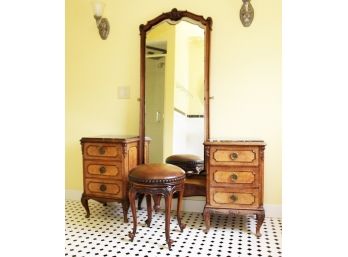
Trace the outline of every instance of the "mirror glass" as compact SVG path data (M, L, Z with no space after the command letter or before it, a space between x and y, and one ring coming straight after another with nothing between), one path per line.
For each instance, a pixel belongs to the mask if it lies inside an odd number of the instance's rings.
M151 142L149 148L149 159L150 163L164 163L167 157L174 154L193 154L204 158L203 141L204 143L204 42L204 29L197 25L186 20L181 20L175 24L171 21L165 20L153 27L146 33L145 54L145 135L151 137Z

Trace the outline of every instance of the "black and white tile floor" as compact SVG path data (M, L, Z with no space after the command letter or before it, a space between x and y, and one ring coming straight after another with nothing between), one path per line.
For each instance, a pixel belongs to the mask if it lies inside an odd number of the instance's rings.
M255 217L212 215L210 230L208 234L203 233L204 221L201 213L192 213L186 212L182 214L182 221L188 225L181 233L177 223L175 212L172 212L171 225L171 238L175 241L172 246L172 250L169 250L165 241L164 226L164 211L153 214L152 223L150 229L144 224L147 217L146 210L137 210L138 224L137 233L132 243L129 239L128 232L132 230L132 216L129 210L129 223L123 223L122 209L120 204L110 204L106 206L92 200L89 201L91 214L90 218L85 218L85 211L79 201L67 200L65 206L65 256L73 257L90 256L116 257L123 256L176 256L180 257L191 256L215 256L219 257L228 256L257 256L278 257L282 255L281 245L282 235L282 223L280 218L266 218L261 229L262 236L258 239L254 234L256 222Z

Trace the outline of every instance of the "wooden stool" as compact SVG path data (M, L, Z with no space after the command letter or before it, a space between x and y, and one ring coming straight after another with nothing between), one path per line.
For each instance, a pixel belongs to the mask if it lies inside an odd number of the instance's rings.
M136 167L131 170L128 175L129 181L129 198L133 219L133 231L128 234L132 242L135 236L137 227L137 221L135 201L135 197L138 192L146 195L147 209L148 219L145 221L148 227L150 227L152 216L151 195L155 198L159 195L163 195L165 199L165 229L166 241L170 250L173 242L170 238L170 215L173 193L178 191L177 218L178 222L181 232L182 232L186 225L181 222L180 212L182 204L184 190L185 174L184 170L176 166L169 164L144 164Z

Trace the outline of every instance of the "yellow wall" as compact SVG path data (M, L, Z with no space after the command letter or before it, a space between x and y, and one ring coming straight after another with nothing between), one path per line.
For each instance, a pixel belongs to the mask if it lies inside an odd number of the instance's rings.
M191 98L189 102L189 109L188 113L195 115L204 115L204 31L202 36L194 37L189 40L189 71L189 91L191 94Z
M82 189L82 165L79 139L83 136L91 136L103 134L138 134L139 104L137 100L139 96L139 75L140 45L138 26L152 18L175 7L180 10L187 10L213 19L213 27L211 45L211 94L214 98L211 103L211 137L234 138L259 138L266 141L265 164L265 204L281 204L281 159L282 155L281 146L281 0L252 1L255 11L254 23L248 28L243 27L239 19L239 10L243 1L220 0L213 1L179 0L175 1L151 0L106 0L105 16L109 19L111 30L107 40L101 40L97 31L89 0L66 0L66 189ZM131 99L117 99L117 86L129 86L131 90Z
M203 96L204 88L204 82L202 84L204 68L204 48L200 47L191 48L193 43L193 38L201 39L202 44L204 45L204 30L197 25L184 21L175 25L176 29L175 45L176 49L175 56L175 86L174 107L180 110L187 114L203 114L204 107L201 103L200 110L201 111L191 111L196 109L195 104L197 100L197 96ZM197 90L198 85L200 90ZM197 109L199 110L199 104ZM193 84L193 79L195 79ZM202 91L198 92L195 91Z
M191 26L196 26L189 23L183 22L178 23L180 24L175 25L176 29L175 46L176 51L175 52L175 75L174 98L174 107L185 113L189 113L189 97L188 90L189 83L188 78L189 78L188 74L189 70L187 37L188 37L188 31Z

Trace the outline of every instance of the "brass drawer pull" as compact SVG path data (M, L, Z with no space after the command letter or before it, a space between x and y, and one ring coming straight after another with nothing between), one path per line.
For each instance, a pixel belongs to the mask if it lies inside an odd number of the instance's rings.
M238 197L236 195L232 195L231 198L232 201L234 202L238 200Z
M232 181L236 181L238 178L239 177L235 174L232 174L231 177Z
M99 154L103 155L103 153L104 155L106 151L104 147L100 147L99 150Z
M102 186L101 184L99 188L100 190L100 191L104 192L104 191L108 190L107 189L106 185L102 184Z
M99 169L99 172L102 174L106 172L106 170L105 166L101 166Z
M238 153L234 152L230 155L230 157L232 160L236 160L238 157Z

